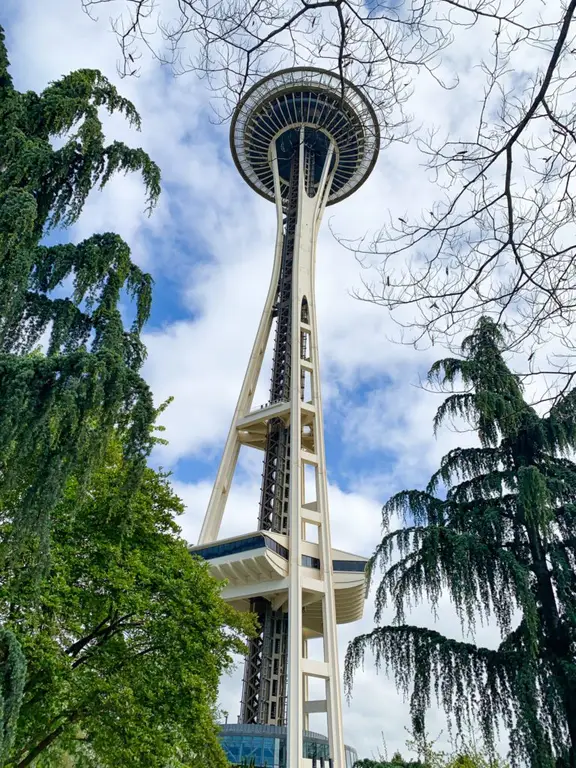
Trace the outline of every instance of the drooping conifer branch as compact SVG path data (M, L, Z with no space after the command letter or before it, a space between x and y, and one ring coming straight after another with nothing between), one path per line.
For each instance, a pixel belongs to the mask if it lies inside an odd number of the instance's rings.
M418 731L422 730L427 710L435 697L454 716L457 726L462 730L476 714L474 704L479 704L482 711L483 734L491 745L501 720L510 726L514 720L509 694L511 677L516 659L512 653L506 658L492 650L449 639L434 631L400 624L396 626L379 628L353 639L347 650L345 665L345 687L350 695L353 682L353 671L363 666L366 650L374 655L376 667L392 674L399 690L410 697L412 717ZM438 684L444 677L447 682Z
M122 113L136 129L141 123L135 107L97 70L79 70L49 85L41 94L17 92L8 73L8 58L0 32L0 514L11 525L10 540L0 547L0 560L17 552L18 542L35 535L46 544L50 514L71 472L83 483L101 460L113 428L120 427L127 435L125 448L134 470L131 481L136 483L150 449L150 428L154 415L151 393L139 373L146 354L139 335L150 313L152 279L132 262L129 247L114 233L97 234L78 244L43 246L40 241L51 228L68 226L76 221L92 188L104 186L116 172L140 171L143 178L149 209L156 203L160 189L159 170L144 151L118 142L106 143L98 110ZM124 328L119 302L125 293L135 302L135 318L131 328ZM45 356L32 353L39 342L45 342ZM74 287L68 296L62 296L62 289L71 279ZM56 150L50 141L57 136L65 142Z
M540 417L524 400L518 378L508 370L500 351L503 341L499 329L484 317L462 347L463 359L446 359L434 365L430 376L451 388L459 380L467 391L450 394L437 413L436 426L451 417L465 418L478 431L481 447L454 450L445 456L425 491L403 491L388 501L383 510L384 536L370 562L371 577L379 566L384 572L376 591L376 623L380 622L389 603L395 607L395 623L357 638L348 649L345 674L348 690L367 649L375 653L376 663L392 670L398 685L409 696L415 729L423 731L425 714L434 693L459 729L466 718L479 717L486 740L494 739L500 720L511 730L511 757L515 764L525 760L534 768L549 768L556 763L576 766L576 466L566 455L576 446L576 397L571 393L553 407L547 417ZM448 638L427 629L405 626L406 610L426 599L435 610L444 594L450 597L464 626L473 634L477 617L495 617L503 641L494 651ZM402 519L405 527L389 531L391 518ZM521 622L514 629L513 622L519 613Z

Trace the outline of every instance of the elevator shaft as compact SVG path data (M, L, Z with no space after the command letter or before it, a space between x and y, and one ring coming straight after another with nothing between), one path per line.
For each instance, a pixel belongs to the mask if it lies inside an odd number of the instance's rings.
M257 614L260 627L260 634L250 642L245 664L240 722L249 724L286 725L287 684L288 614L281 610L273 610L271 603L262 597L251 600L251 609ZM276 322L270 395L270 403L287 402L290 398L293 319L293 299L292 290L294 270L297 266L297 256L294 251L298 212L300 149L297 144L291 159L289 188L285 210L282 256L276 303L273 312ZM282 418L276 418L269 421L263 468L259 521L259 529L288 535L290 477L290 430ZM314 154L304 145L305 190L312 193Z

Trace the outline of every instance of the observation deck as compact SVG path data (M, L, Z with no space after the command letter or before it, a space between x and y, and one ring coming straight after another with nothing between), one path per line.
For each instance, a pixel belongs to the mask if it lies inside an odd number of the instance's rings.
M366 179L375 165L379 153L380 134L375 112L360 90L350 82L329 71L315 68L293 68L279 71L263 79L248 91L236 109L231 126L230 141L234 162L245 181L260 195L271 201L275 200L273 174L271 164L271 150L275 144L279 168L282 198L287 201L289 185L291 160L300 138L300 128L304 127L305 142L317 158L314 182L318 184L330 143L335 147L333 162L336 166L327 204L331 205L351 195Z

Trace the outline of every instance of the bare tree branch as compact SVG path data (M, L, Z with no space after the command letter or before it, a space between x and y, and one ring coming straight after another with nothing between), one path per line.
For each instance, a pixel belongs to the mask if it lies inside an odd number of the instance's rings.
M354 253L366 271L358 298L385 306L398 325L400 342L420 345L439 341L450 347L473 328L480 314L488 314L508 328L511 349L528 349L532 376L539 369L573 377L576 342L571 332L576 310L575 278L576 236L573 180L576 175L576 116L573 108L576 82L575 0L406 0L173 0L177 12L166 18L156 0L79 0L93 18L105 8L121 10L111 21L120 45L122 75L137 74L140 57L147 51L178 73L192 71L206 79L217 98L219 119L227 119L248 88L263 76L282 66L321 66L350 79L368 95L378 114L384 144L411 140L420 151L430 173L433 198L428 212L409 212L400 219L390 216L374 236L339 240ZM433 127L417 127L407 111L414 91L432 85L452 90L457 105L461 73L442 62L471 29L489 43L475 66L481 74L477 114L467 116L443 139Z
M489 314L508 328L511 349L528 348L531 356L554 340L566 352L554 372L567 374L570 384L575 374L572 361L575 342L572 331L576 308L574 203L572 182L576 169L576 127L573 107L575 60L574 20L576 0L570 0L554 10L557 20L535 27L523 22L521 10L530 4L516 1L513 15L491 14L496 26L491 63L482 63L487 83L474 138L435 143L434 136L419 142L437 186L444 193L426 216L389 223L370 241L345 241L364 266L369 256L380 260L376 279L365 279L362 299L382 304L396 315L407 306L414 310L407 320L398 319L404 341L415 344L438 339L451 346L466 331L471 329L480 314ZM509 62L520 43L538 50L535 66L520 89ZM513 40L503 43L504 28L517 30ZM482 7L466 9L478 17L487 15ZM461 3L446 1L461 9Z

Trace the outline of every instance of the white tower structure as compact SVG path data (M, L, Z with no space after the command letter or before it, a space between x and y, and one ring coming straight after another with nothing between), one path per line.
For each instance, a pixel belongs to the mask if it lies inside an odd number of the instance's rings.
M380 133L372 106L354 85L325 70L301 68L280 71L260 81L247 93L236 110L231 127L231 148L238 170L252 188L277 206L277 236L269 290L199 539L190 551L207 559L215 576L227 580L223 595L236 608L258 613L261 634L251 642L245 666L240 723L248 727L266 726L286 732L287 755L279 761L289 768L310 768L314 765L348 768L343 740L341 690L338 659L337 625L361 618L365 596L365 558L332 548L330 530L315 300L315 262L317 237L324 209L353 193L369 175L377 159ZM264 451L263 478L257 530L233 538L217 540L241 445ZM321 762L304 753L304 740L312 713L325 713L328 753ZM253 400L270 334L274 333L273 365L269 403L253 408ZM310 677L324 682L325 696L314 701L309 698ZM322 660L308 658L308 641L322 638Z

